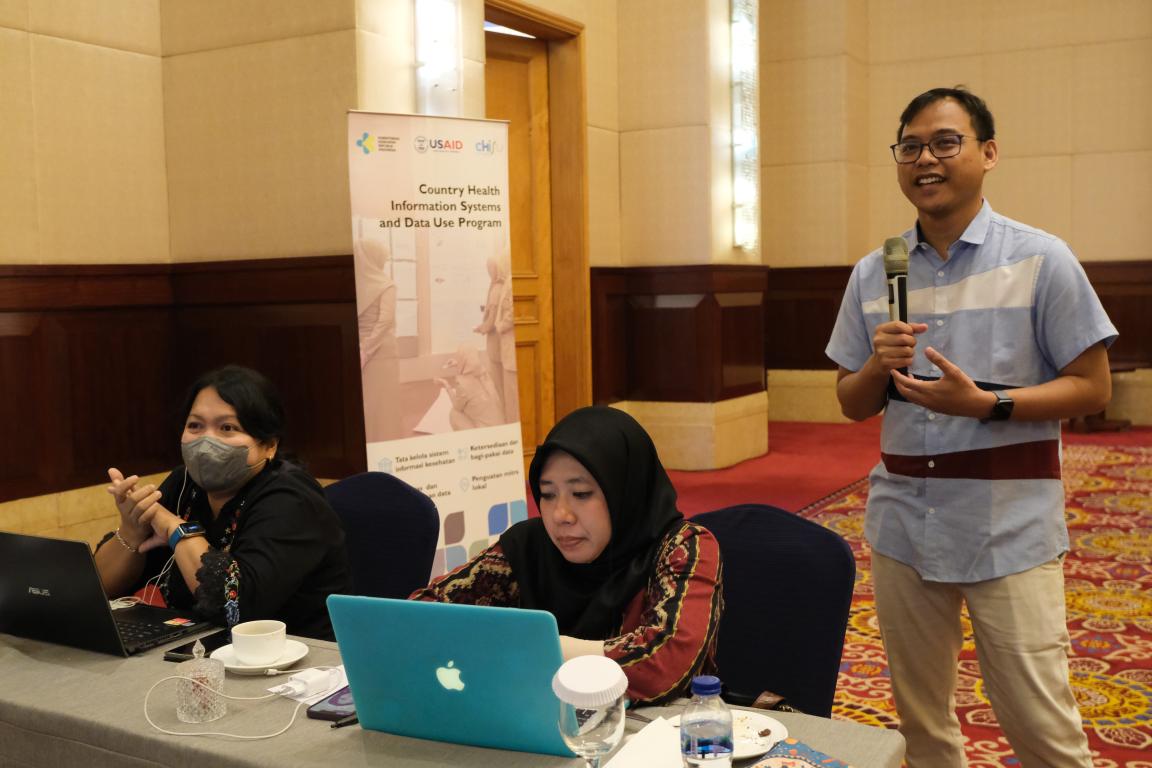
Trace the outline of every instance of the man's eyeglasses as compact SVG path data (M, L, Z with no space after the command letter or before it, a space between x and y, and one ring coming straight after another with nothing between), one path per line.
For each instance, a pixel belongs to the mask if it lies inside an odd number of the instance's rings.
M960 153L963 139L969 138L981 141L978 137L955 134L936 136L927 143L912 139L899 142L890 146L895 161L900 164L906 164L916 162L920 157L926 145L934 158L941 159L955 156Z

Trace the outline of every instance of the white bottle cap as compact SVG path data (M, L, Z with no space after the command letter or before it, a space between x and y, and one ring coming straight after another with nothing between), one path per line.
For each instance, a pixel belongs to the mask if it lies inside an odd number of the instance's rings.
M562 701L576 707L587 708L601 707L611 704L621 696L627 688L627 678L623 670L617 662L604 656L587 655L574 658L564 663L553 677L552 686L555 695Z

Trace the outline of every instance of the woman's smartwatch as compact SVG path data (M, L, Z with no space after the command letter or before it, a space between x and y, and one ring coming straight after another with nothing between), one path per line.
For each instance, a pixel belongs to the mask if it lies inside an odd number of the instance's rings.
M181 524L173 531L168 540L168 545L171 550L175 550L178 543L185 538L205 536L205 530L203 526L195 522L186 522Z

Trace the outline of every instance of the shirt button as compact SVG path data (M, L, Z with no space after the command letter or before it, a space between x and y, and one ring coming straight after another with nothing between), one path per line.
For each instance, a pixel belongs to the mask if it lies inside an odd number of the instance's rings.
M929 412L927 416L928 420L933 420L936 418L936 414Z
M944 272L942 271L938 271L937 273L937 277L944 277Z
M929 508L928 510L928 514L934 514L935 512L935 508Z
M935 464L934 460L929 460L928 463L928 467L930 468L934 468Z
M940 327L944 325L944 321L941 319L937 319L936 322L937 327Z

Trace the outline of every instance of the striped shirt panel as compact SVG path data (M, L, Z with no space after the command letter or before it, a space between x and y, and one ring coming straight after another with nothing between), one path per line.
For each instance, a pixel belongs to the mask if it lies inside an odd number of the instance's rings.
M882 462L873 470L866 531L876 551L916 567L925 578L938 581L977 581L1021 571L1051 559L1068 547L1063 518L1063 490L1059 475L1059 422L991 422L941 414L895 399L886 407L881 440ZM1110 344L1117 334L1073 254L1059 238L995 214L986 202L944 261L911 230L903 235L909 243L909 321L926 323L929 329L918 337L911 374L934 379L941 375L922 353L930 345L987 388L1025 387L1049 381L1085 350L1100 341ZM876 250L854 268L826 353L847 370L858 370L872 353L871 340L877 326L888 320L887 286L881 251Z

